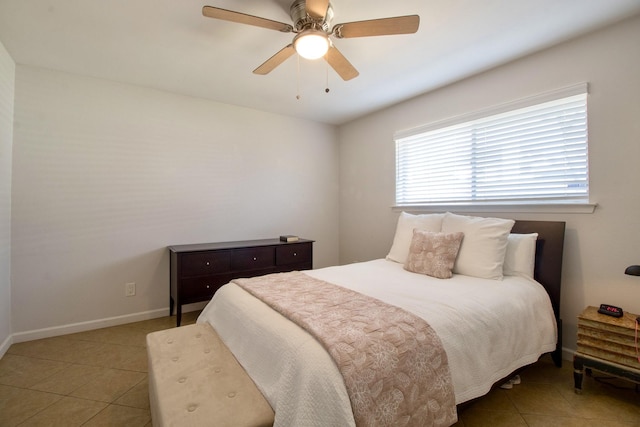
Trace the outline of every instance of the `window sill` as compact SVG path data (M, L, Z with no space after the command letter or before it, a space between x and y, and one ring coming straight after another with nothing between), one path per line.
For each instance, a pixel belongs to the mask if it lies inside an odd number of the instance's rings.
M392 206L393 211L430 212L446 212L444 211L459 212L488 213L523 213L546 214L592 214L597 206L597 203L559 203L557 204L448 204Z

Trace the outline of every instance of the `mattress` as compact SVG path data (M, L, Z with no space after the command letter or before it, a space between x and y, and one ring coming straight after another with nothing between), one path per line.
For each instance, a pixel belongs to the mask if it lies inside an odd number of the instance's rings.
M521 367L534 362L543 354L554 350L556 345L556 323L550 301L542 285L525 277L507 276L502 280L482 279L461 275L444 280L408 272L398 263L383 259L307 271L310 276L351 289L400 307L426 320L440 337L448 358L457 404L485 395L494 383ZM301 426L354 425L349 399L340 373L328 354L317 341L305 331L232 283L220 288L200 315L198 322L210 322L275 410L275 426Z

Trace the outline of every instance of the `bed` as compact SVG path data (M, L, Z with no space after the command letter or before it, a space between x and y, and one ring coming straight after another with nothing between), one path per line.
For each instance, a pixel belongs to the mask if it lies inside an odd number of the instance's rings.
M272 282L287 280L288 274L300 274L389 303L423 319L437 334L446 352L456 406L486 394L494 384L525 366L535 362L542 354L551 353L557 365L561 363L561 346L559 306L564 228L564 222L516 221L506 225L501 220L448 214L414 215L402 213L391 250L386 258L298 273L287 273L269 276ZM198 318L198 323L210 323L252 379L274 410L276 426L299 426L356 425L349 393L337 364L322 344L308 332L236 283L232 282L220 288ZM451 277L445 280L407 270L393 250L408 244L408 229L414 229L420 219L426 230L443 233L460 226L465 232ZM476 267L484 268L491 260L476 263L492 250L483 250L468 258L474 244L491 245L482 240L473 241L474 227L487 221L500 221L502 237L506 242L499 268L500 278L476 277L461 273L463 255ZM524 262L524 271L506 271L514 267L514 253ZM455 420L439 423L443 425L452 424Z

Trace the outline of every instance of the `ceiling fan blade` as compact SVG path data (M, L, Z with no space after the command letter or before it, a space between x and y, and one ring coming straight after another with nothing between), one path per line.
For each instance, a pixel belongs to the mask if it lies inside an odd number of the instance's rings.
M326 15L329 4L329 0L306 0L306 11L308 15L314 18L324 19L325 15Z
M331 46L325 56L325 59L329 64L340 76L343 80L347 81L352 79L358 76L359 72L355 68L342 54L335 46Z
M418 15L403 16L345 23L336 25L333 30L335 36L339 38L349 38L388 35L405 34L410 34L418 31L420 19Z
M266 61L253 71L253 73L262 75L266 75L296 52L292 44L289 44L274 55Z
M210 6L204 6L202 12L205 17L207 17L229 21L244 24L251 25L283 32L290 32L294 29L291 25L242 13L219 8Z

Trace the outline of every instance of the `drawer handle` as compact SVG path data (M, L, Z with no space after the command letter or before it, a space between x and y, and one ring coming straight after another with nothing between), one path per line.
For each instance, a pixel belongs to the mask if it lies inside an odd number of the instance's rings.
M206 265L209 266L210 264L209 260L208 262L207 260Z
M257 261L257 257L254 257L253 260L256 261Z
M298 255L297 254L295 251L293 254L294 257Z
M206 288L209 289L210 289L210 285L206 285Z

